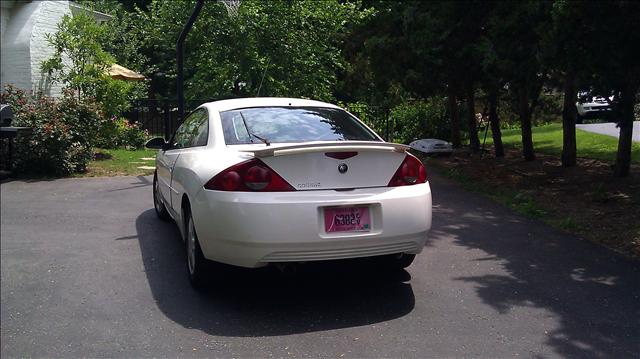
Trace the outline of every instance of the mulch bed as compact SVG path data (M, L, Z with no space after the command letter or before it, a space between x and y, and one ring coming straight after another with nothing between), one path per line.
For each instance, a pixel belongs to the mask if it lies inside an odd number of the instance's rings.
M640 165L632 163L631 174L623 178L613 178L613 169L610 163L589 159L578 159L578 166L570 168L562 168L559 157L547 155L536 154L536 161L524 162L520 150L508 149L505 158L496 158L490 153L482 155L462 149L456 152L450 157L433 157L425 160L428 165L436 166L451 177L467 183L472 182L475 186L467 186L478 191L490 195L489 189L500 189L500 201L509 204L517 204L519 200L525 198L542 220L556 227L610 248L629 257L640 259Z

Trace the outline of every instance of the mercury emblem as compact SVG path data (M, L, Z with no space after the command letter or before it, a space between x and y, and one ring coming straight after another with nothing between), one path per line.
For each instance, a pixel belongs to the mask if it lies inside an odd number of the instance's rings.
M338 171L341 173L346 173L348 170L348 166L344 163L340 163L338 167Z

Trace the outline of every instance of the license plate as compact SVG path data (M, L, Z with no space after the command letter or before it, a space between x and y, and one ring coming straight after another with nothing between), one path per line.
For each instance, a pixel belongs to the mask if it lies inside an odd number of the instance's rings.
M340 207L324 208L324 216L325 230L327 233L338 232L366 232L371 230L371 223L369 207L363 206L358 207Z

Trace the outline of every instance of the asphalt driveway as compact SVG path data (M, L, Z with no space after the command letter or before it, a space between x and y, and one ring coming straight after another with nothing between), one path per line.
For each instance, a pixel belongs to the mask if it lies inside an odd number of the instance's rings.
M619 138L620 130L615 123L595 123L593 124L577 124L576 128L589 132L610 136L614 137ZM633 125L632 142L640 142L640 121L634 121Z
M552 229L539 222L525 219L479 196L468 193L437 175L431 178L434 195L434 226L426 248L409 270L388 274L363 261L305 266L296 276L288 277L271 270L221 270L208 291L198 294L188 286L182 249L175 226L158 221L153 213L150 177L93 178L27 182L17 181L1 184L1 357L310 357L484 357L488 358L537 357L581 357L637 358L640 351L640 263L628 261L604 249Z

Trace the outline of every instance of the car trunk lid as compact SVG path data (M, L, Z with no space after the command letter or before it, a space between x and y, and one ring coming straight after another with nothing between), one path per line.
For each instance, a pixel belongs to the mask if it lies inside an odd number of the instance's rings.
M359 188L387 186L390 180L406 156L409 146L391 143L362 141L349 141L341 142L331 141L329 142L313 142L298 144L274 144L270 146L258 145L242 146L239 151L252 153L276 172L297 190L317 190L328 189L345 190Z

